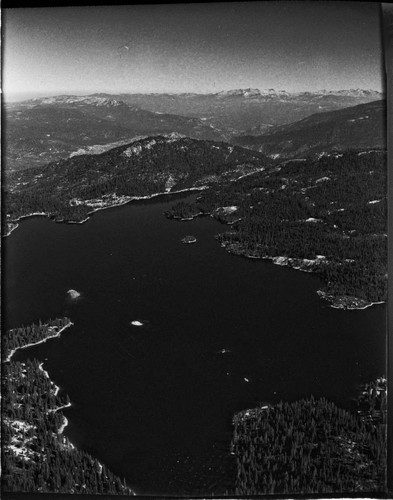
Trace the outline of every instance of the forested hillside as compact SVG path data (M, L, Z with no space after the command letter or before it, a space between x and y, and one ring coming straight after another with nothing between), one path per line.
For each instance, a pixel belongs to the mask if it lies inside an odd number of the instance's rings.
M97 155L81 155L49 164L42 168L34 168L8 176L5 197L8 222L31 213L44 213L56 220L73 221L80 221L86 218L87 214L96 208L118 204L132 198L208 185L226 179L233 179L250 172L262 169L272 161L260 153L218 142L202 141L173 135L169 137L160 136L140 140Z
M256 150L272 156L284 158L304 157L305 154L340 152L351 149L369 149L373 148L382 149L386 148L386 101L381 100L334 111L325 112L314 114L294 123L270 128L261 135L245 135L232 138L233 143Z
M86 453L77 449L73 445L63 434L67 421L61 410L71 405L68 396L59 396L59 389L51 380L39 361L28 359L25 363L10 361L2 362L2 422L1 431L2 443L1 486L3 492L60 493L134 494L132 490L102 464ZM59 328L70 324L68 317L43 324L17 328L10 331L6 334L4 359L11 353L7 350L40 341L48 336L53 328Z
M46 323L43 324L40 320L38 324L33 324L29 326L12 329L4 333L2 337L2 360L9 359L16 350L32 344L40 343L50 338L59 336L62 330L72 325L71 320L66 317L62 318L57 318L54 320L50 320Z
M379 390L370 401L369 407L360 414L341 409L324 398L316 400L312 397L291 403L280 403L274 406L266 406L240 412L233 419L234 429L232 449L237 461L237 474L236 493L242 495L265 494L326 494L333 493L380 492L385 491L386 459L386 378L383 384L378 384Z
M225 249L234 254L260 258L271 258L275 263L318 273L326 286L319 293L336 307L351 308L360 308L372 303L386 300L387 264L386 153L370 152L353 152L302 161L291 161L230 183L203 192L194 206L174 206L169 216L184 217L200 213L211 214L223 222L231 224L231 229L216 236Z

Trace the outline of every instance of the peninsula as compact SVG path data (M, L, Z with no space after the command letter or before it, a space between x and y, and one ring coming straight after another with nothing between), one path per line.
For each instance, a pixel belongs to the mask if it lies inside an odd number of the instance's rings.
M68 316L33 325L9 330L5 336L3 358L2 421L2 487L4 492L61 493L110 494L131 495L135 492L97 460L86 453L77 449L63 434L68 421L61 411L71 405L69 397L59 395L60 388L54 384L40 362L35 359L24 362L13 362L12 357L16 350L41 343L58 336L67 328L73 324Z
M357 401L357 410L351 412L337 407L334 403L322 398L317 400L312 397L291 403L285 402L241 411L234 416L233 421L234 428L232 444L232 450L237 462L237 477L236 494L241 495L294 494L325 494L363 492L383 492L385 487L386 463L386 379L382 377L363 388Z
M231 254L257 259L269 259L275 264L317 274L325 285L316 293L333 307L343 309L361 309L386 302L387 280L387 246L386 151L349 151L345 153L308 157L300 161L277 162L262 171L250 174L234 182L226 182L204 190L193 205L179 202L166 213L167 217L185 219L200 215L209 215L232 228L215 236L222 247Z

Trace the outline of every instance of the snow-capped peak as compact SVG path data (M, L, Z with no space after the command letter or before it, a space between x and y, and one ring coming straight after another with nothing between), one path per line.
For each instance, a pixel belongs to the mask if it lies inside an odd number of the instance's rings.
M330 90L323 89L316 92L316 94L329 95L335 95L353 97L371 97L375 96L376 98L381 95L381 92L371 89L363 89L357 88L355 89Z
M231 90L219 92L215 95L224 97L235 96L241 96L248 97L258 95L262 94L261 93L259 89L245 88L247 89L233 89Z
M64 95L56 96L40 98L36 98L32 100L34 103L41 104L81 104L98 106L111 107L115 107L119 106L124 105L124 103L115 99L105 97L91 96L84 96Z

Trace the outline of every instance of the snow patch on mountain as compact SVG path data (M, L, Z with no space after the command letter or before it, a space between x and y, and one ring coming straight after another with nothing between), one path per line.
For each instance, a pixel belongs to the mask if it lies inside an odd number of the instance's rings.
M320 96L323 98L332 96L355 98L366 98L372 100L381 99L382 93L378 91L370 89L358 89L328 90L324 89L311 92L310 91L292 92L288 92L284 90L276 90L273 88L266 89L262 91L256 88L248 88L244 89L233 89L219 92L213 95L220 97L257 97L286 98L308 96Z
M110 107L126 106L126 104L122 101L110 98L94 96L83 96L64 95L60 96L56 96L41 98L37 98L30 100L33 102L39 104L79 104L99 106Z

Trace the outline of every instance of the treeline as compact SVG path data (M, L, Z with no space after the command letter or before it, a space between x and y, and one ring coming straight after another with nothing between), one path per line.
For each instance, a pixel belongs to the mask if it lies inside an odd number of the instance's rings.
M170 219L187 219L195 217L197 215L201 214L201 212L195 204L186 203L181 201L173 205L170 209L165 212L165 216Z
M194 205L183 209L184 211L219 214L218 207L232 205L237 205L236 218L240 220L228 231L218 236L219 241L230 251L236 254L260 257L271 256L285 256L293 258L314 260L319 254L326 258L315 263L311 270L319 273L326 286L325 292L332 295L349 295L373 302L386 301L387 281L386 277L387 257L386 154L382 152L371 152L360 155L352 150L341 156L322 157L318 160L310 158L305 161L292 161L243 178L238 181L215 187L203 192ZM221 216L221 222L229 222Z
M54 186L49 186L38 190L31 190L27 189L17 193L5 192L4 196L6 207L10 220L16 220L24 216L38 212L47 214L52 219L58 222L67 221L78 222L84 220L92 209L83 205L74 206L70 206L68 199L60 194L56 194Z
M312 397L292 403L280 403L274 406L240 412L233 418L234 430L232 444L232 449L237 461L237 471L236 494L248 495L255 494L290 494L294 493L309 494L320 494L354 492L381 492L385 490L386 456L386 426L381 420L373 421L339 408L324 398L316 400Z
M41 319L38 324L33 324L29 326L25 327L24 326L9 330L2 336L3 342L2 348L3 360L7 359L11 352L26 345L36 343L55 335L57 331L63 328L71 323L70 318L66 317L50 320L46 323L42 324Z

